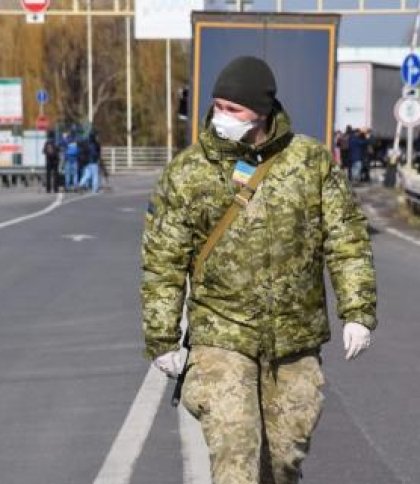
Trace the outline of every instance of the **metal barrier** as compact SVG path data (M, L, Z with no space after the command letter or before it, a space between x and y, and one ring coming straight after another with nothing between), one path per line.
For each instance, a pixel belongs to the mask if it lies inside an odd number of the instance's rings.
M398 168L398 173L400 181L401 186L405 192L405 196L407 203L411 209L416 215L420 214L420 173L416 170L415 170L406 166Z
M43 182L45 169L43 167L35 166L23 166L17 167L0 167L0 189L2 186L9 187L15 185L20 185L29 186L35 182L39 184L39 183Z
M131 158L128 155L128 151L127 147L116 147L104 146L102 149L102 161L110 174L126 173L141 170L161 169L167 162L167 147L133 147ZM11 166L9 167L0 167L0 186L10 186L18 184L27 186L35 182L40 183L44 182L45 172L44 166ZM177 152L173 149L173 155Z
M106 146L102 148L102 158L105 165L107 167L111 174L124 171L132 171L142 169L162 168L167 162L167 147L147 147L143 146L139 147L133 147L132 150L131 159L130 159L127 147L108 147ZM176 150L172 151L174 155Z

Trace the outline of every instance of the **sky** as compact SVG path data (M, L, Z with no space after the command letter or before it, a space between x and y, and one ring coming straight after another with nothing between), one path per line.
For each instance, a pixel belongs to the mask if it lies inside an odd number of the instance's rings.
M402 47L410 44L415 17L415 15L402 14L370 15L346 15L342 17L339 32L339 46L344 47ZM276 0L245 0L245 11L276 11ZM296 11L300 9L316 9L317 0L282 0L283 11ZM205 9L210 10L235 10L235 0L231 0L230 7L225 0L205 0ZM356 8L359 0L324 0L324 8L343 8L347 9ZM365 0L365 8L397 8L400 4L400 0ZM407 8L416 8L419 0L406 0Z

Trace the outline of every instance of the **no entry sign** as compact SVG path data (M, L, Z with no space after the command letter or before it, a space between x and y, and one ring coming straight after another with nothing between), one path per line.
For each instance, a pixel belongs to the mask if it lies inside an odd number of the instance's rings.
M36 14L43 13L49 8L50 4L50 0L21 0L21 4L23 9L27 11L29 13Z
M46 130L49 128L50 122L48 116L43 114L39 114L36 120L36 129L39 130Z

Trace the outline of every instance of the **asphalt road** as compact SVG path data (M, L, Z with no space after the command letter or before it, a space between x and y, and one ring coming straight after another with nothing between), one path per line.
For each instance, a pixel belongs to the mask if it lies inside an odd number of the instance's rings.
M30 189L0 193L0 484L205 484L206 461L199 461L200 475L195 477L186 469L189 461L194 460L200 445L194 432L186 434L177 411L168 404L173 383L166 384L149 371L149 365L141 356L141 335L138 310L139 248L143 215L154 176L113 178L113 190L96 196L68 195L51 211L42 213L56 198ZM349 363L344 360L340 326L333 316L334 338L323 350L324 367L327 378L325 412L313 440L312 451L304 466L304 484L420 484L420 353L418 349L420 334L418 307L420 280L420 247L384 231L382 226L372 232L379 285L379 327L374 336L372 349L358 360ZM39 211L39 216L25 220L23 216ZM4 224L17 217L23 220L13 225ZM159 394L160 404L148 405ZM334 303L330 297L332 316Z

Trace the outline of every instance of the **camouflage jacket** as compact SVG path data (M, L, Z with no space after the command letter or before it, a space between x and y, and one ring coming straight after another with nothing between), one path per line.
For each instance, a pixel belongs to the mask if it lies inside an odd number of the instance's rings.
M143 319L147 357L152 358L178 347L187 274L192 275L194 260L215 225L231 204L238 189L231 180L236 160L265 160L274 155L275 162L246 208L242 210L210 254L198 276L191 279L190 294L187 303L191 344L217 346L243 353L253 357L262 354L271 359L318 347L331 337L327 316L323 270L326 261L337 298L338 315L344 322L356 320L372 330L376 326L375 311L376 300L375 279L371 249L365 219L357 205L344 175L334 163L328 150L317 141L301 135L295 135L288 144L283 141L291 135L288 116L280 110L273 119L267 142L256 147L244 143L221 140L214 133L208 120L199 140L182 152L165 168L148 208L142 249L143 281L141 290Z

